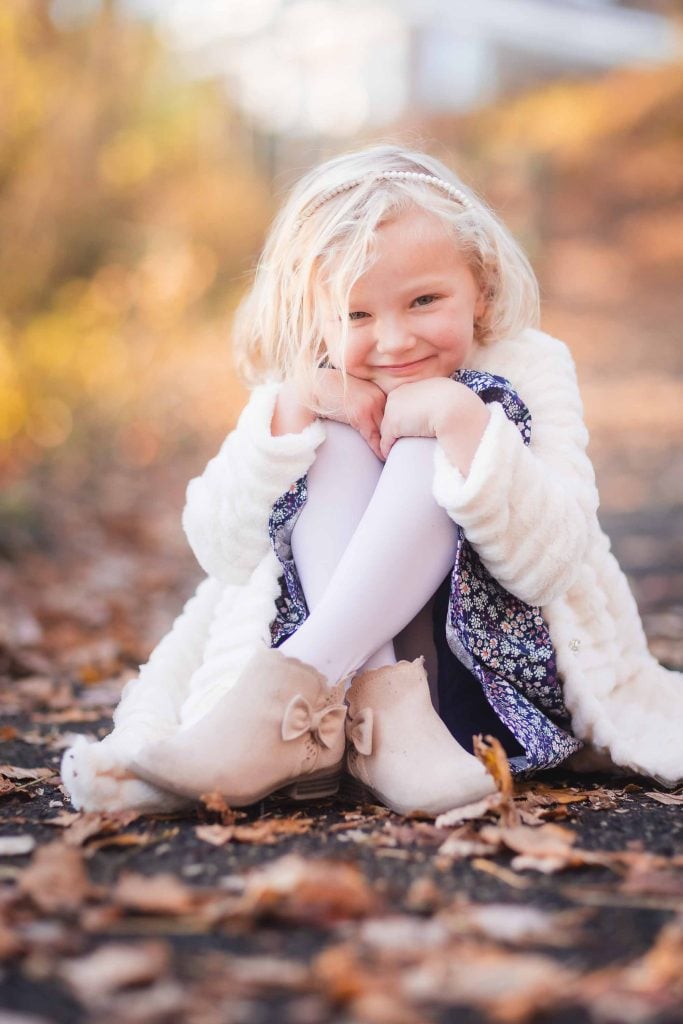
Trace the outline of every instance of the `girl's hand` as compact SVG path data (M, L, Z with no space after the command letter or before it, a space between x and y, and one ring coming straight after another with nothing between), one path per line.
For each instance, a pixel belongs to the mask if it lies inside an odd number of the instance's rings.
M389 392L381 425L380 451L383 459L387 458L392 446L399 437L408 436L437 437L451 460L466 475L477 447L489 419L489 412L482 400L469 387L445 377L423 380L404 384Z
M380 430L387 397L380 387L372 382L348 375L346 400L344 397L342 371L334 368L321 368L318 372L318 382L315 388L314 400L325 404L329 409L326 418L351 425L361 434L378 458L383 459L380 447Z

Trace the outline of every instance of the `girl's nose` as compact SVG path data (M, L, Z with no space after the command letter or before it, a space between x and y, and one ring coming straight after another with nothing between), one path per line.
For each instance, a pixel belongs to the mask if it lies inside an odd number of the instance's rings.
M391 361L387 357L398 357L403 353L409 353L415 344L415 339L411 331L399 321L393 320L377 323L375 342L375 346L378 352L387 358L387 362ZM401 362L401 358L396 358L395 362Z

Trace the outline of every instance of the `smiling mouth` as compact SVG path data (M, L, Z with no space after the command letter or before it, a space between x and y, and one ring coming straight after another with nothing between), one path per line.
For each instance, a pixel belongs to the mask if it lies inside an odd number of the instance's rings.
M423 357L422 359L413 361L405 364L401 364L383 365L379 368L386 370L395 369L402 369L417 365L425 360L428 357Z

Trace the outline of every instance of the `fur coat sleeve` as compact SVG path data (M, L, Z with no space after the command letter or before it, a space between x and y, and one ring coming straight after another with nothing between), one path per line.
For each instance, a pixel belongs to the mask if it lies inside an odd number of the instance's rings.
M187 538L199 563L206 573L224 583L240 584L245 582L269 549L268 515L273 503L291 484L308 470L325 435L324 423L318 419L300 432L274 437L269 432L280 383L267 383L254 388L234 430L226 438L216 456L210 460L202 475L189 482L182 522Z
M491 405L491 416L466 478L451 463L438 442L435 449L433 492L436 500L461 527L487 569L506 589L529 605L544 605L570 588L590 542L598 501L593 468L586 452L588 439L572 356L564 344L538 332L527 331L520 339L482 350L477 366L508 378L531 411L531 444L526 447L517 428L505 415L500 404Z

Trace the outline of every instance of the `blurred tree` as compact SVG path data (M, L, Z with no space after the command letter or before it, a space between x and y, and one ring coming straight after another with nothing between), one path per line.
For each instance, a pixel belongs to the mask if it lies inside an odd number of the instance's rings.
M258 247L270 207L269 195L247 158L247 133L215 82L189 82L180 75L151 27L130 19L111 3L103 3L75 23L56 23L48 0L26 0L0 7L0 441L5 442L2 469L17 473L71 439L92 449L98 444L141 461L153 456L169 423L169 410L181 404L182 392L202 387L191 366L210 357L224 360L226 386L195 407L194 415L231 417L226 316L234 299L235 281L244 272Z

